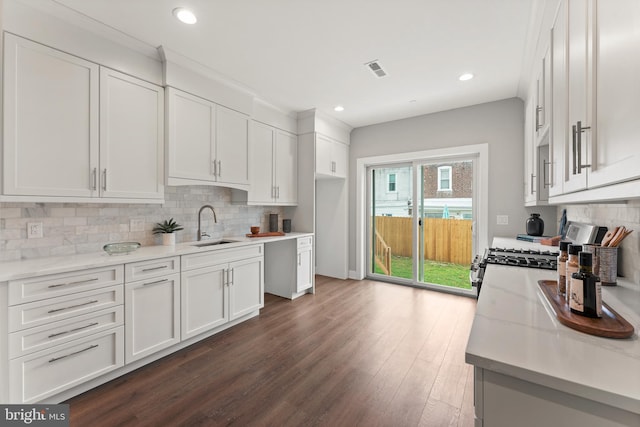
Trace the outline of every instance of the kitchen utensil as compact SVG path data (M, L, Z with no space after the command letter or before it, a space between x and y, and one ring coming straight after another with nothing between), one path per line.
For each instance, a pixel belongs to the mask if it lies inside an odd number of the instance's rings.
M616 227L612 230L609 230L605 235L601 243L602 246L608 246L615 234L618 230L618 227Z

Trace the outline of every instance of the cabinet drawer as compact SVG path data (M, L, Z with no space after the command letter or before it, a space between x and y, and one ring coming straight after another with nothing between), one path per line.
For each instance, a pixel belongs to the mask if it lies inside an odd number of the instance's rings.
M130 282L155 277L178 273L180 272L180 257L175 257L158 259L126 264L124 268L126 282Z
M112 287L78 293L68 296L53 298L43 301L38 301L31 303L9 307L9 332L13 332L32 327L48 324L52 322L69 318L82 314L95 312L95 311L123 304L123 285L118 285Z
M124 276L123 269L123 265L117 265L108 267L84 270L29 278L9 282L9 305L15 305L74 293L123 283Z
M16 332L9 334L9 358L11 359L73 341L123 324L124 314L123 306L120 305L93 313L89 313L53 323Z
M255 245L236 248L208 251L196 254L181 256L181 265L183 272L197 268L205 267L217 264L232 262L238 260L263 256L263 244Z
M70 343L11 360L9 377L10 383L10 401L17 403L28 403L37 402L45 398L87 381L124 365L124 328L120 326L82 339L75 340Z
M297 240L297 247L300 248L308 247L312 246L313 242L313 238L312 236L309 236L305 237L299 237Z

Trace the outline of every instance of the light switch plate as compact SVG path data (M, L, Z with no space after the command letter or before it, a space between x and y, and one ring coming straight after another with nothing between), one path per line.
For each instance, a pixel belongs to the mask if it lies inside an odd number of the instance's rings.
M508 215L497 215L497 225L508 225L509 223L509 219Z
M43 236L43 226L42 222L34 222L32 223L27 223L27 237L28 239L35 238L42 238Z

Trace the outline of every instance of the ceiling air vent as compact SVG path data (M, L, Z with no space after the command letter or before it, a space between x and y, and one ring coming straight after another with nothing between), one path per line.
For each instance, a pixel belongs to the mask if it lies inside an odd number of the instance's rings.
M364 64L369 69L379 78L386 76L387 74L383 69L377 60L375 60Z

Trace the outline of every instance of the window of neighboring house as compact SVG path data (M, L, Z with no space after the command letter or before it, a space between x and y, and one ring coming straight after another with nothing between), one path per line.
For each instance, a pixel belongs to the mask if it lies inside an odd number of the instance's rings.
M390 173L387 177L388 185L387 190L388 188L388 192L395 192L397 191L396 186L396 174L394 173Z
M439 166L438 169L438 191L452 191L452 176L451 172L452 170L451 166Z

